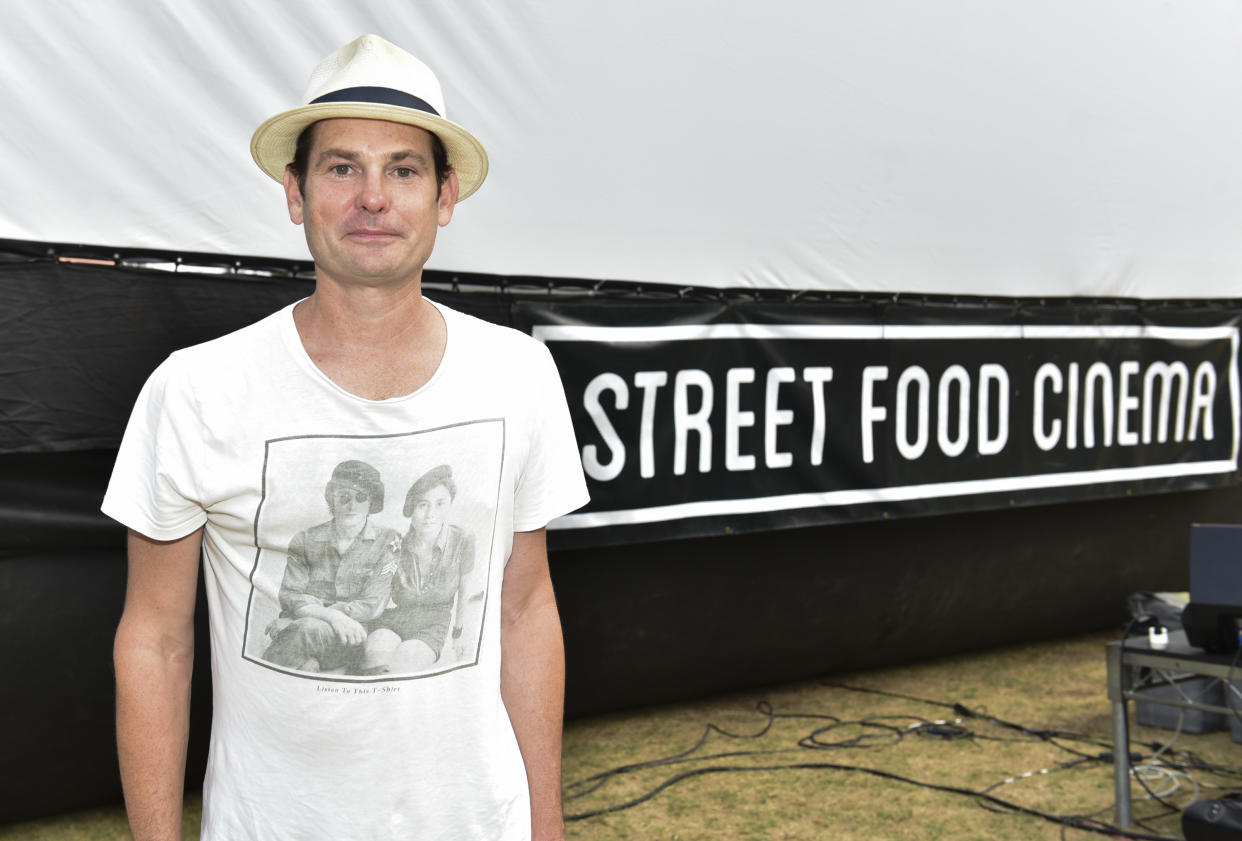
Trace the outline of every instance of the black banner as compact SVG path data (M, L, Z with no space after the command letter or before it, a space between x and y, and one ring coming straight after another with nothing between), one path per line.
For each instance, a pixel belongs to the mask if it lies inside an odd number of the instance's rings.
M519 304L526 326L550 349L561 371L592 496L589 506L554 523L558 543L583 545L742 531L1207 487L1236 482L1239 415L1236 327L1232 312L1201 312L1154 323L1135 318L1132 310L1083 306L1037 314L1004 306L951 323L929 306L900 324L826 307L785 305L628 307Z

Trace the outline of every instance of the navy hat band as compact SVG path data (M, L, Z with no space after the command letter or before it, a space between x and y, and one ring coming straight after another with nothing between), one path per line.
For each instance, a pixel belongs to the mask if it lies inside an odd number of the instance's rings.
M429 113L438 117L439 113L425 101L408 93L390 88L374 86L358 86L330 92L314 99L309 104L337 102L364 102L402 107Z

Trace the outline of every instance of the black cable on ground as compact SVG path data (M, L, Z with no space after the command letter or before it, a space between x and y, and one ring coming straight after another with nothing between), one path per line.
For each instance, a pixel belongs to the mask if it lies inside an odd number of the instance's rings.
M1176 841L1152 832L1136 832L1095 819L1092 813L1085 815L1054 815L1001 798L991 792L1021 779L1096 763L1112 763L1111 742L1091 735L1053 729L1037 729L1004 720L958 703L942 702L880 690L828 683L830 687L887 696L953 710L960 718L954 721L935 721L914 715L889 715L849 721L825 714L777 713L768 701L761 701L756 707L767 719L755 733L736 734L710 723L692 747L677 754L609 769L565 786L567 802L590 794L615 777L651 768L741 757L772 756L808 750L864 749L896 745L909 734L947 740L968 739L977 746L980 739L1016 743L1042 741L1072 755L1072 759L1051 768L1012 777L979 790L922 781L878 769L840 763L798 762L770 765L715 765L678 772L642 795L618 804L566 815L566 821L582 820L627 809L649 800L676 783L701 775L734 772L819 769L856 772L971 798L988 811L1023 814L1061 825L1063 832L1072 829L1124 838ZM713 732L732 739L758 739L769 733L778 719L801 719L826 722L798 741L795 748L747 750L695 755ZM1192 770L1235 778L1242 776L1241 770L1208 764L1190 752L1178 752L1183 761L1168 764L1182 772ZM971 717L1029 737L1005 739L976 733L962 723ZM1085 743L1104 749L1090 754L1061 741ZM838 739L830 737L850 726L865 732ZM1167 809L1177 810L1148 790L1153 799ZM909 722L903 728L892 721ZM1164 750L1157 742L1148 747ZM1153 817L1167 817L1167 812Z
M1166 836L1132 832L1106 823L1048 814L986 793L958 787L927 782L868 767L834 763L808 762L758 766L714 766L692 769L672 776L641 796L622 803L580 813L565 815L566 822L580 820L627 809L649 800L664 790L686 779L710 774L739 772L817 769L856 772L894 781L982 800L1006 810L1034 817L1085 831L1147 841L1179 841Z

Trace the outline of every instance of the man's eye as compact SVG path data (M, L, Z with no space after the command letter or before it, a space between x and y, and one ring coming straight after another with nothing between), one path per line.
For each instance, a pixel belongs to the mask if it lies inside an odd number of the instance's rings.
M341 176L348 175L350 170L350 166L343 164L339 164L331 168L334 175Z
M411 178L414 174L414 169L407 167L399 167L394 170L397 177L402 178Z

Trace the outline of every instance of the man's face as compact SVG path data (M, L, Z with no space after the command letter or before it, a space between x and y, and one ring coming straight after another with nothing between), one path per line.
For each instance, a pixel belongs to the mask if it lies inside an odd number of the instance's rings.
M331 512L335 523L342 527L359 528L369 515L370 507L369 491L357 485L338 481L329 485L327 495L331 505Z
M413 126L370 119L330 119L317 124L307 163L304 194L298 187L296 178L287 170L284 181L291 221L303 225L319 277L346 286L386 286L420 278L422 267L430 255L438 228L450 222L458 190L457 177L451 172L441 188L435 175L430 133Z

